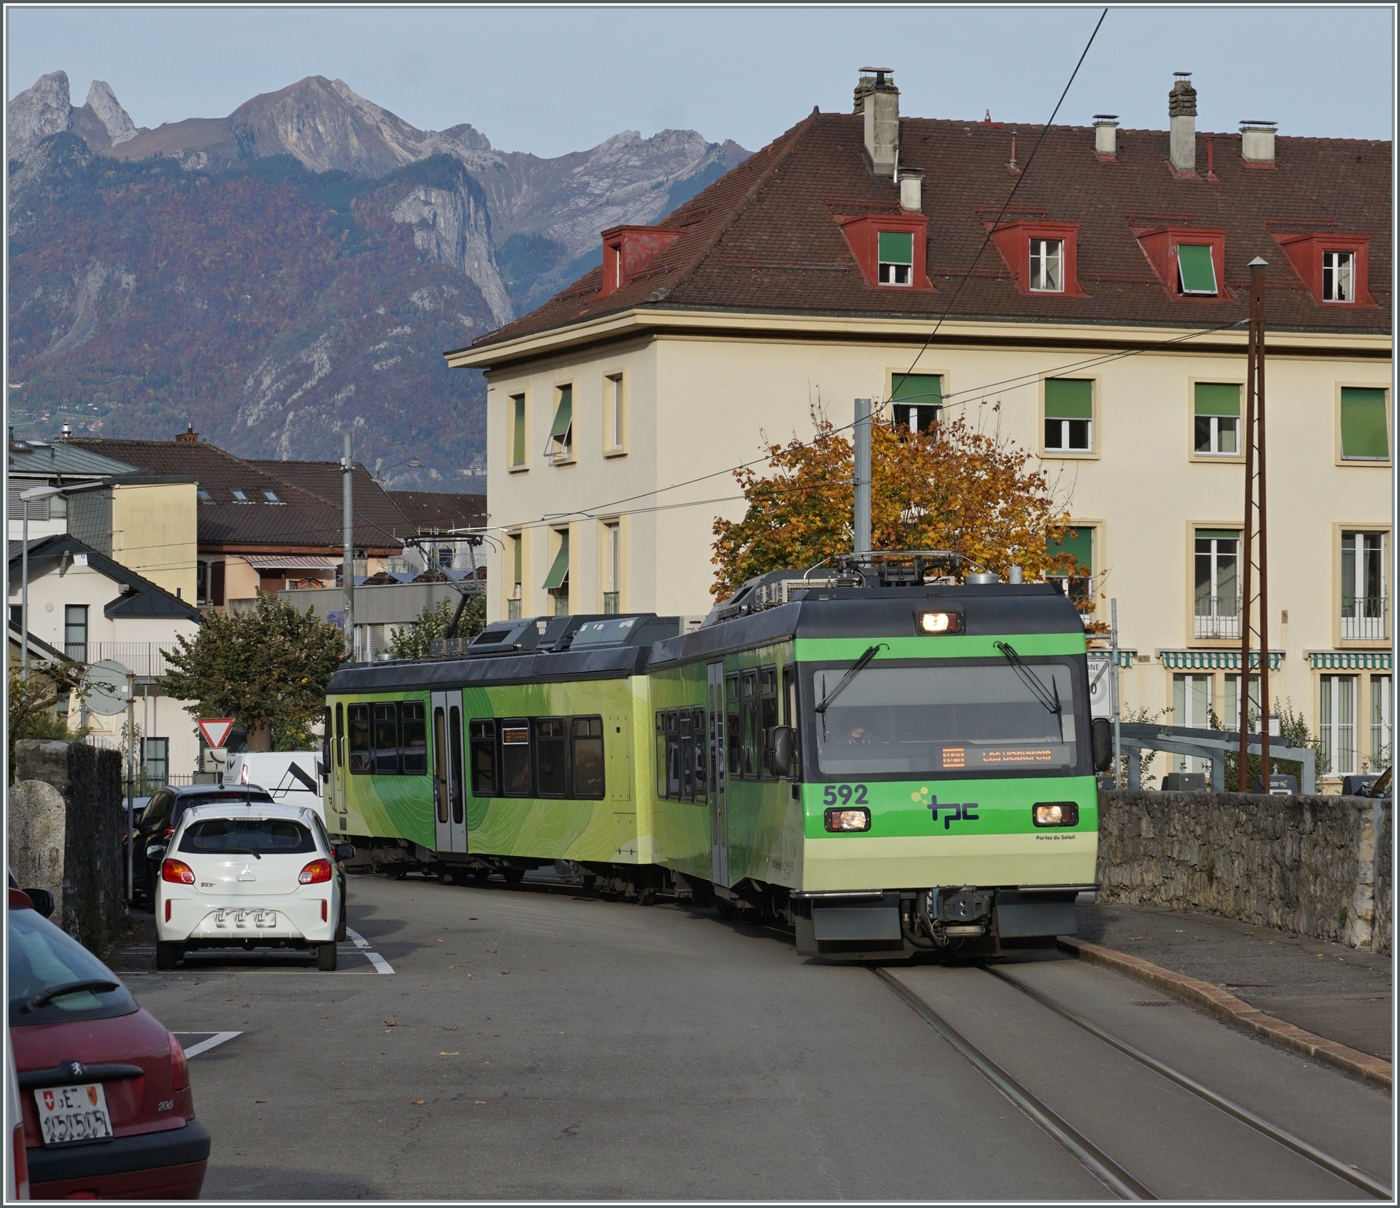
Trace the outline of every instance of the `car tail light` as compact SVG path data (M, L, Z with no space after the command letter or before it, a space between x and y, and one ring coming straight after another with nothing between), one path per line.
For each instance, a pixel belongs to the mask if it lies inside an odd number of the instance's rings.
M191 885L195 884L195 875L190 867L182 861L172 858L168 858L163 861L161 875L163 880L171 883Z
M329 882L332 876L332 867L329 860L322 858L308 863L301 871L298 879L301 884L311 884Z
M163 838L168 839L174 834L175 828L173 825L169 825L163 830L162 835Z
M12 1133L12 1154L16 1200L29 1200L29 1179L27 1163L27 1155L22 1121L15 1124Z
M183 1048L174 1034L169 1034L169 1045L172 1070L172 1090L182 1090L189 1086L189 1073L187 1061Z

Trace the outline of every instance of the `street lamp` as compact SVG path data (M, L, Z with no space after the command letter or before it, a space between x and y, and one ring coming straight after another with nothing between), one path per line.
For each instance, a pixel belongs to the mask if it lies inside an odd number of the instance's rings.
M21 597L21 679L27 681L29 677L28 577L28 508L30 500L45 499L71 491L82 490L107 485L102 481L66 487L49 485L35 486L19 493L19 498L23 505L22 514L22 574Z

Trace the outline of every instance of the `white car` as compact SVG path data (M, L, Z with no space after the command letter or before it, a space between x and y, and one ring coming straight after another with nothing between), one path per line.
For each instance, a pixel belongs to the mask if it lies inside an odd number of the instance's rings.
M303 807L259 802L224 801L187 809L168 845L154 856L162 861L154 899L157 933L156 968L172 970L188 951L217 947L315 949L319 971L336 969L337 941L345 937L345 876L340 862L354 857L350 844L332 844L317 812Z

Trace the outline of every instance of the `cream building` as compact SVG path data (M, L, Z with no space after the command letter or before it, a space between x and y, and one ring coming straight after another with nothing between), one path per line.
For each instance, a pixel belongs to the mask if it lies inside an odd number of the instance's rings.
M702 614L710 607L712 521L743 515L733 467L761 458L764 442L810 436L813 404L847 425L856 396L880 400L897 421L925 426L950 409L1038 454L1077 526L1083 580L1067 584L1104 621L1117 599L1125 704L1192 726L1239 714L1239 542L1245 486L1241 451L1248 261L1262 255L1266 269L1270 695L1302 712L1322 739L1335 774L1388 764L1391 721L1391 497L1390 144L1276 137L1271 126L1247 122L1239 134L1196 135L1190 84L1174 88L1172 132L1118 131L1114 122L1050 130L1005 215L1006 196L1022 171L1010 127L898 117L893 84L866 77L857 89L856 115L813 114L655 227L603 232L604 265L537 311L447 357L450 365L487 371L491 615L625 611ZM1039 136L1021 127L1023 152Z

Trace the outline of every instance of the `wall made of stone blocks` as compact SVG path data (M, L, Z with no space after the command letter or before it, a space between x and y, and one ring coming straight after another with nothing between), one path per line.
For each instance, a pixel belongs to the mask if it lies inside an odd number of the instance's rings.
M1391 951L1390 803L1355 798L1129 791L1100 793L1099 875L1102 901L1204 911L1387 953Z

